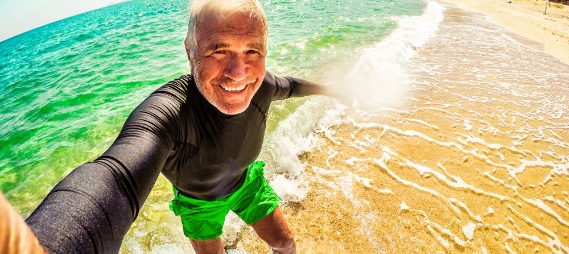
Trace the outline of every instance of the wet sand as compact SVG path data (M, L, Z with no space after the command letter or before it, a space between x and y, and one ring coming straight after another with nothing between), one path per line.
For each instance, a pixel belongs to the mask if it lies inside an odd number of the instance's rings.
M305 201L283 203L283 210L296 235L299 253L569 253L569 122L567 101L569 97L569 66L550 55L542 52L542 44L523 38L495 24L484 15L445 5L447 9L436 37L420 48L408 67L410 91L399 104L387 105L380 102L371 102L360 109L348 108L339 125L319 133L320 141L314 150L301 155L310 189ZM250 250L254 253L270 253L269 248L248 229L244 229L234 247Z

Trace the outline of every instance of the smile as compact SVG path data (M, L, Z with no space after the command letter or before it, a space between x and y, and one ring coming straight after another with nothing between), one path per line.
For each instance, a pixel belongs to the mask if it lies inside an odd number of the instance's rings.
M249 84L245 84L243 85L235 87L233 86L218 85L226 91L231 92L240 92L244 90L247 86Z

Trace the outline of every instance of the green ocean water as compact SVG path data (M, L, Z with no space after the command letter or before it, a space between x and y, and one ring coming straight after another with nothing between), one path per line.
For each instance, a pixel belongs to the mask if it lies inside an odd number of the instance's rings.
M0 189L16 209L25 217L31 213L55 184L76 167L97 157L112 143L130 111L150 93L163 84L189 71L183 44L188 16L187 1L164 0L160 1L130 1L82 14L43 26L0 43L0 144ZM297 76L317 81L331 71L327 66L344 62L358 55L363 48L378 42L396 28L395 17L421 14L426 3L420 0L349 1L345 0L325 1L308 0L304 1L262 1L269 20L270 34L267 68L277 74ZM280 122L295 111L307 99L297 99L278 103L272 109L267 132L273 131Z

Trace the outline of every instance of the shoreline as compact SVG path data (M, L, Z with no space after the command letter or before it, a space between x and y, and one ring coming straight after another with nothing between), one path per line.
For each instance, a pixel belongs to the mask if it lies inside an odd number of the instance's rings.
M541 0L512 0L510 4L505 0L438 0L441 2L452 4L463 9L480 13L490 17L496 23L510 31L518 35L542 44L542 51L553 56L569 66L569 28L569 6L551 2L551 6L547 8L547 14L543 14L545 7L545 1Z

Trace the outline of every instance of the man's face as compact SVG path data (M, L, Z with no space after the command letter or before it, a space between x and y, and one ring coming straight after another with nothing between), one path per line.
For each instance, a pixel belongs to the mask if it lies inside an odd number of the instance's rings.
M223 113L232 115L241 113L247 109L253 96L259 88L265 73L266 45L261 23L247 14L237 13L229 17L223 22L219 22L215 15L211 15L198 27L196 32L197 46L194 60L189 61L199 90L209 102Z

